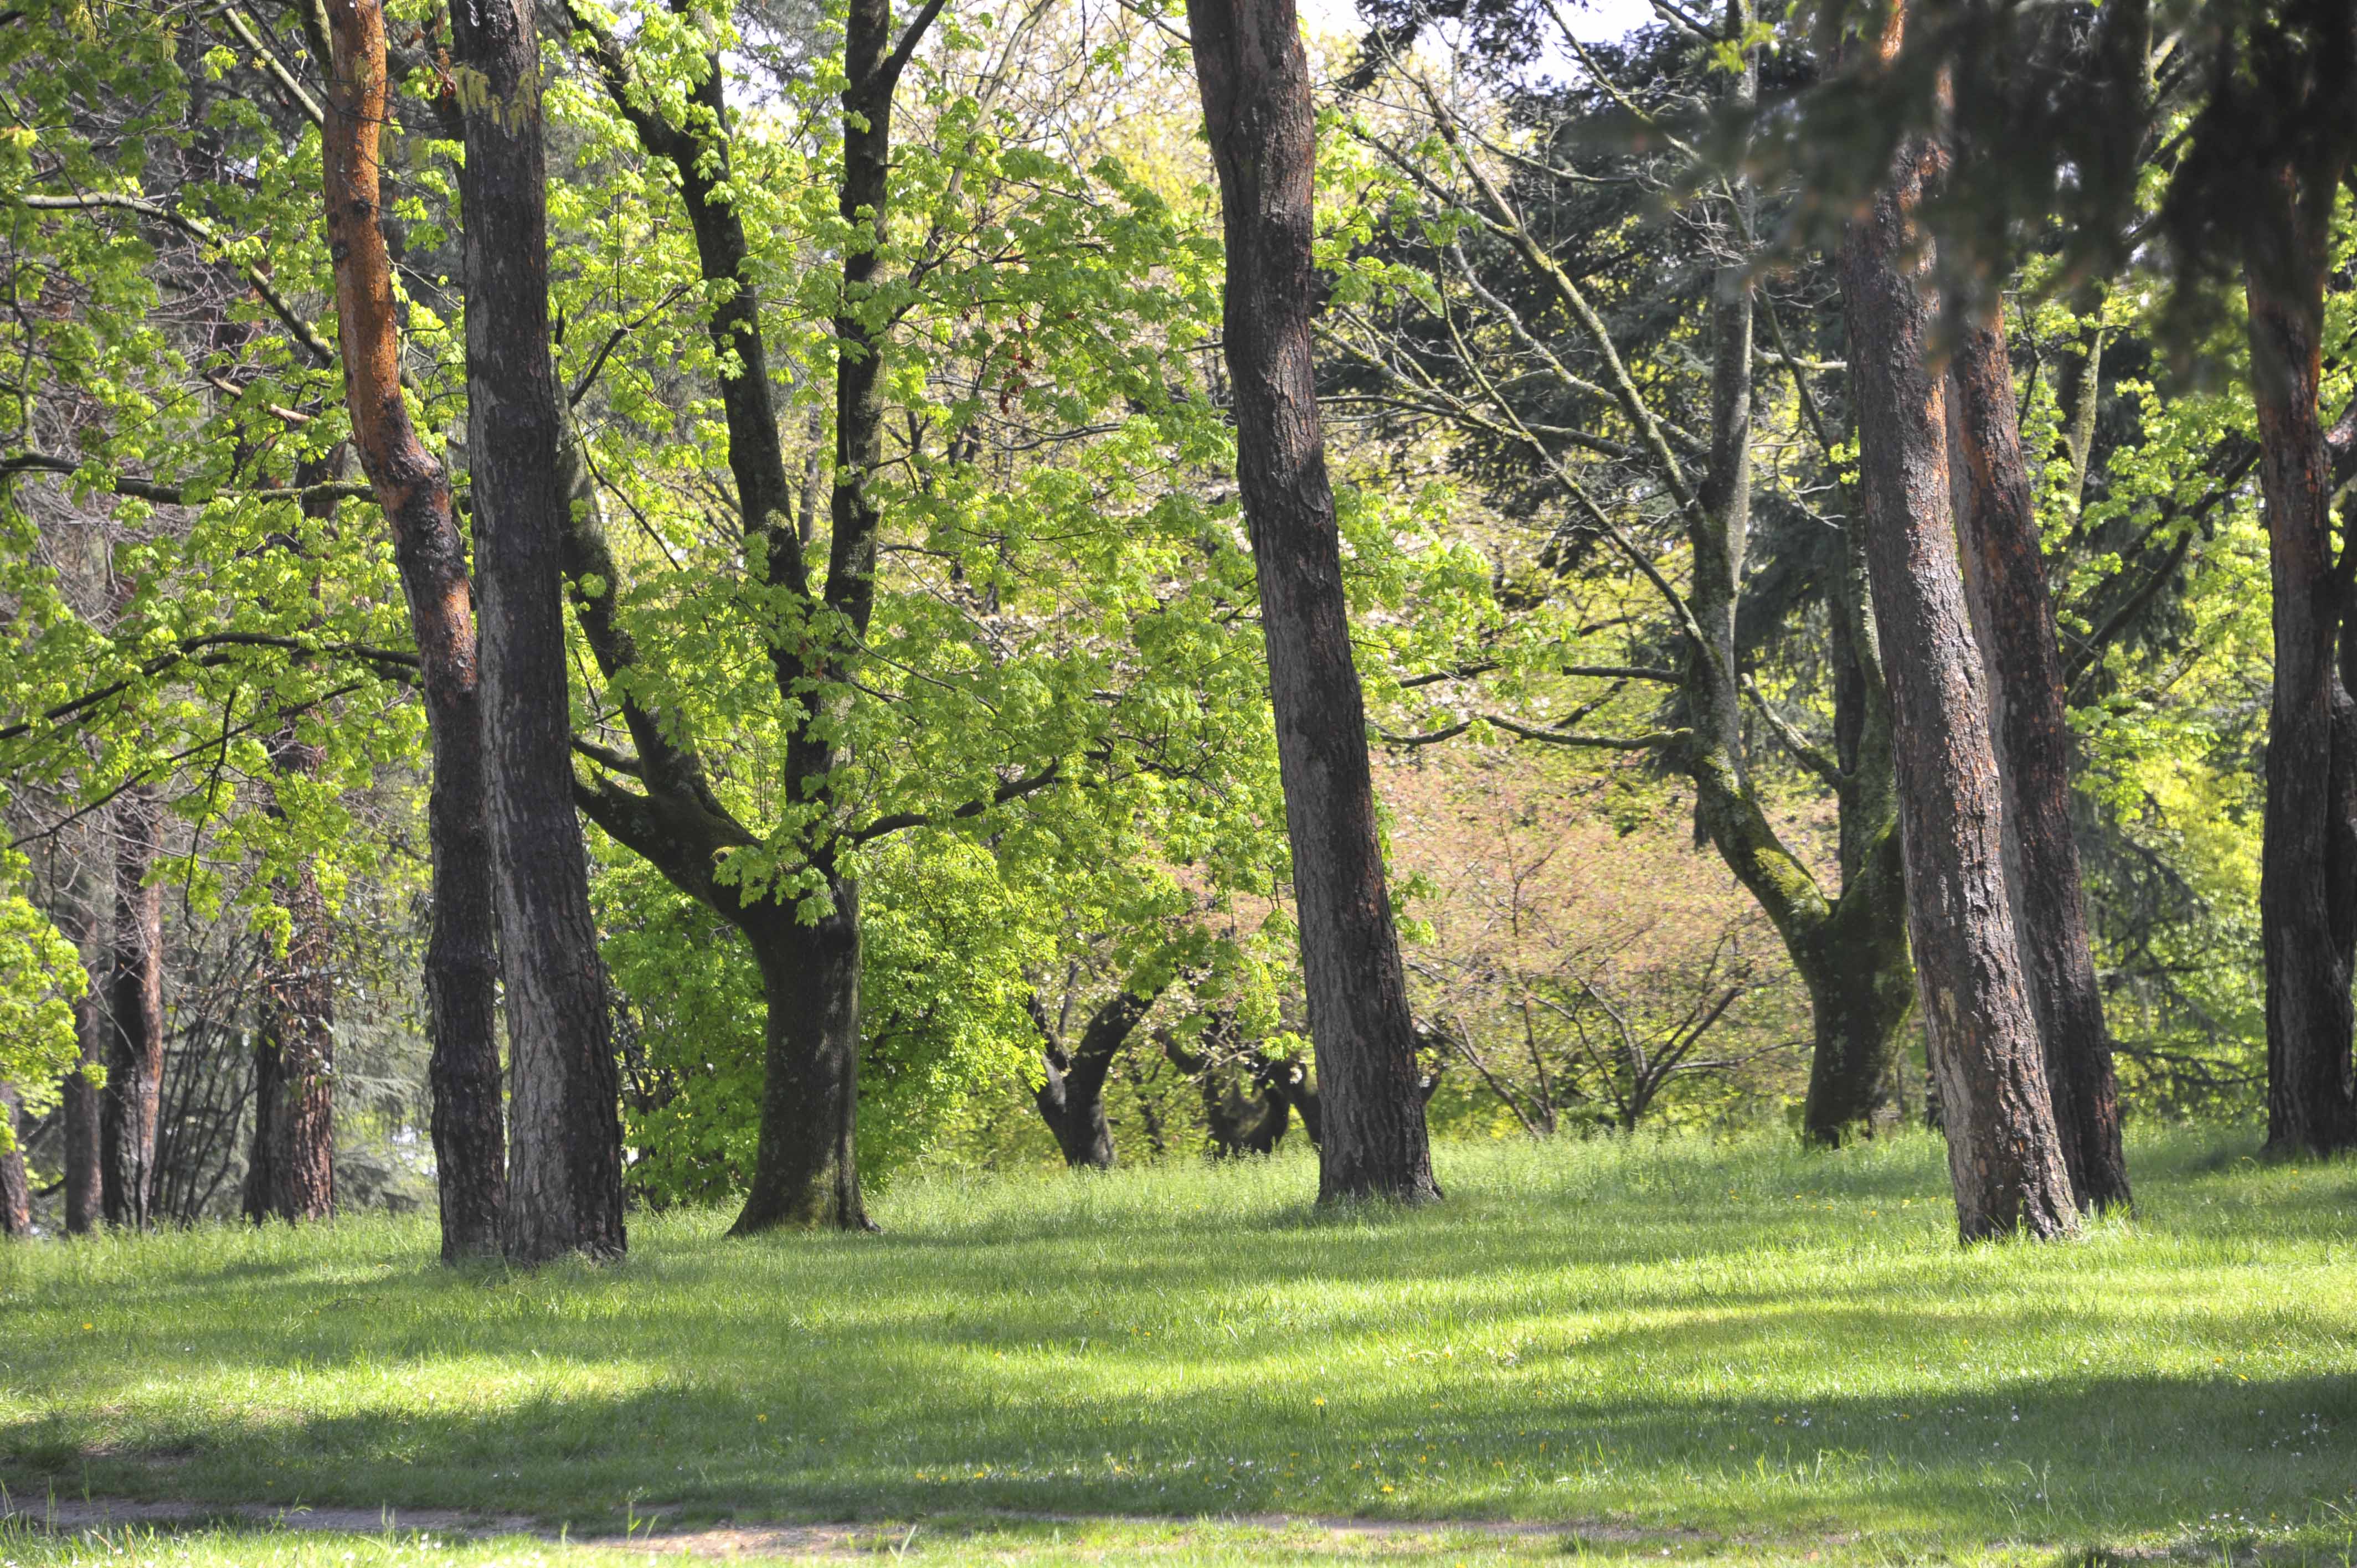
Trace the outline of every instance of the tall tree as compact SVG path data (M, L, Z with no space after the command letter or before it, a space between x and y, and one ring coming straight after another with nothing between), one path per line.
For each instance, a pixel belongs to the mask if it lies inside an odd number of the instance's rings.
M242 1214L256 1224L274 1216L293 1222L326 1219L334 1212L335 985L331 968L334 932L314 865L307 860L276 889L289 918L285 954L266 963L254 1040L253 1133L242 1200ZM325 749L301 733L302 715L289 712L267 744L274 789L267 812L284 821L286 800L277 793L319 775ZM294 476L297 489L309 489L332 478L332 461L298 463ZM337 504L332 497L319 496L301 503L307 518L332 519Z
M2054 611L2025 457L2003 323L1994 317L1966 332L1950 364L1946 420L1956 525L1974 627L1985 659L2004 808L2005 866L2020 958L2040 1029L2050 1093L2072 1188L2081 1207L2107 1208L2130 1200L2116 1081L2086 923L2079 854L2071 822L2072 747Z
M389 525L415 641L434 754L429 822L435 900L425 972L433 1044L434 1131L445 1261L497 1253L505 1181L500 1069L494 1027L498 977L492 858L486 810L487 776L471 585L446 473L418 437L403 397L400 340L389 255L381 228L382 133L389 113L383 16L378 0L324 0L331 61L322 130L325 200L334 267L340 355L355 446Z
M895 92L901 74L942 4L930 0L894 38L888 0L854 0L845 17L842 168L836 203L847 232L836 318L834 472L824 585L814 583L784 458L745 219L730 188L731 123L720 56L708 56L691 91L686 126L675 124L642 88L617 36L577 6L571 16L615 105L645 150L676 173L704 281L720 287L710 318L748 567L782 606L768 657L778 694L793 713L783 759L786 799L811 811L797 848L813 908L775 877L742 876L726 863L758 843L713 792L705 762L679 725L628 688L638 648L615 614L622 579L590 494L572 509L566 565L587 642L619 703L638 755L629 765L644 793L602 780L578 794L584 813L747 935L760 968L767 1006L764 1084L754 1172L736 1234L788 1227L871 1228L859 1188L856 1151L861 954L858 881L842 861L867 835L842 822L836 782L850 756L841 724L858 651L874 610L880 513L872 491L882 456L881 361L887 337L870 297L891 214L888 184Z
M163 848L164 803L152 787L135 786L119 796L112 814L115 840L113 913L108 945L107 1005L110 1038L101 1117L102 1208L109 1224L143 1229L147 1225L155 1182L154 1160L165 1042L162 892L151 874Z
M487 0L451 10L467 155L458 178L464 223L469 446L486 736L511 1066L510 1166L502 1234L509 1259L530 1263L573 1251L608 1257L625 1251L618 1073L588 896L585 850L572 797L571 725L561 563L570 497L559 468L560 408L550 355L545 195L538 44L529 6L517 0Z
M1308 1007L1323 1097L1320 1200L1381 1197L1415 1203L1436 1198L1414 1031L1374 813L1364 700L1353 658L1335 512L1313 380L1312 320L1318 292L1311 255L1315 124L1307 62L1293 0L1189 0L1188 10L1199 89L1220 185L1227 260L1222 335L1235 403L1239 483L1253 542L1286 810Z
M81 855L67 856L68 870L57 902L60 935L82 954L85 969L92 980L77 1001L74 1014L81 1061L63 1076L60 1090L60 1153L63 1191L62 1227L68 1235L91 1234L102 1218L102 1168L100 1129L102 1091L93 1077L103 1078L103 993L99 922Z
M2211 65L2215 81L2169 199L2179 248L2191 255L2234 254L2241 260L2273 590L2274 674L2266 761L2266 805L2260 907L2266 978L2269 1145L2281 1150L2328 1153L2357 1146L2357 1076L2352 1076L2352 967L2357 967L2357 707L2346 682L2352 573L2357 555L2346 537L2336 560L2330 509L2338 485L2319 399L2334 210L2357 154L2357 16L2337 0L2294 0L2282 5L2233 7Z
M2014 1233L2052 1238L2075 1230L2076 1210L2054 1121L2037 1024L2015 937L2001 843L2003 803L1991 734L1986 679L1965 606L1952 513L1943 391L1930 357L1938 298L1930 287L1930 250L1913 217L1942 162L1936 144L1921 136L1906 143L1869 214L1854 220L1839 261L1857 420L1866 551L1893 708L1911 944L1948 1147L1960 1233L1966 1241Z
M1763 357L1792 378L1804 425L1830 469L1834 446L1814 391L1755 277L1760 193L1740 172L1680 196L1676 259L1654 258L1667 287L1628 288L1631 244L1616 239L1700 172L1699 151L1673 131L1671 114L1699 97L1738 113L1759 91L1754 50L1731 75L1710 64L1718 47L1740 48L1754 22L1750 6L1730 0L1715 36L1593 49L1553 11L1590 79L1574 91L1515 89L1507 112L1546 126L1545 157L1501 156L1417 69L1402 70L1437 135L1384 134L1361 121L1351 128L1431 200L1401 248L1431 268L1438 311L1403 298L1390 317L1344 302L1326 335L1377 405L1442 415L1482 460L1503 459L1517 489L1534 469L1567 504L1538 559L1546 579L1577 581L1596 539L1656 597L1668 623L1632 638L1618 660L1579 651L1586 634L1537 613L1529 653L1493 639L1462 656L1465 673L1420 674L1411 684L1462 694L1485 670L1573 694L1572 717L1542 724L1489 715L1492 727L1546 747L1649 751L1695 786L1695 826L1775 926L1812 1001L1813 1048L1803 1135L1833 1144L1892 1115L1912 998L1888 704L1862 561L1846 537L1781 494L1779 517L1802 516L1802 544L1756 545L1753 449L1784 433L1755 429L1754 395ZM1803 592L1824 600L1834 725L1830 748L1812 746L1749 685L1763 636ZM1839 827L1837 886L1787 841L1753 779L1761 736L1749 708L1764 711L1767 730L1834 794ZM1669 693L1644 735L1587 720L1635 682ZM1645 533L1662 510L1679 531L1689 564L1684 585L1659 557L1676 547ZM1471 218L1481 240L1434 245L1432 221ZM1598 130L1626 115L1647 129L1637 151ZM1464 718L1423 736L1388 738L1422 746L1464 732Z

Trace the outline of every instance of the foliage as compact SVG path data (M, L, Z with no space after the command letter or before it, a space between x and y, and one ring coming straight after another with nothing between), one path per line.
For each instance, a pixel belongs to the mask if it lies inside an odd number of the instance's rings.
M79 954L43 912L25 898L15 885L23 869L22 855L0 854L0 1079L19 1086L23 1111L38 1115L56 1101L63 1078L70 1071L84 1070L94 1084L103 1082L103 1069L80 1069L81 1043L76 1004L88 988ZM16 1133L10 1118L0 1117L0 1154L16 1148Z
M1027 970L1049 957L1054 939L980 846L948 835L921 834L872 855L866 883L859 1165L864 1183L879 1189L963 1122L974 1100L996 1084L1038 1073L1036 1035L1022 1004L1031 987ZM657 1207L723 1201L743 1190L751 1170L763 1077L762 985L748 951L710 912L669 887L640 862L619 860L601 865L596 889L610 973L630 1005L636 1043L627 1053L626 1133L631 1189Z

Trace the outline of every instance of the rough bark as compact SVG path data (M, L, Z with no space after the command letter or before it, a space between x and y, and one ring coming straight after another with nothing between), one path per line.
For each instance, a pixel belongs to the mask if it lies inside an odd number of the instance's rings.
M0 1153L0 1236L21 1239L30 1235L32 1223L29 1184L23 1155L23 1141L26 1132L23 1122L21 1096L14 1084L0 1080L0 1126L8 1141L7 1147Z
M416 644L434 757L429 826L433 869L433 919L425 966L433 1052L430 1069L444 1259L448 1262L497 1253L505 1181L500 1076L494 1024L499 973L476 638L466 547L456 523L447 476L418 438L401 394L399 338L388 254L379 227L379 136L389 110L381 0L324 0L335 66L328 87L323 140L323 181L338 307L340 355L356 448L394 538L395 556Z
M1125 986L1090 1015L1079 1039L1068 1047L1035 996L1031 1012L1043 1037L1044 1079L1033 1095L1036 1103L1070 1168L1111 1169L1115 1163L1115 1151L1103 1101L1104 1086L1114 1060L1158 997L1162 986L1140 989Z
M107 967L108 1073L100 1105L102 1211L109 1225L144 1229L148 1225L154 1191L156 1129L164 1052L162 887L149 879L153 863L162 851L164 808L154 789L142 786L124 790L112 811L115 841L113 915Z
M510 1158L501 1240L510 1261L531 1263L574 1252L613 1257L625 1251L618 1072L588 895L586 854L575 808L561 558L569 500L559 467L561 416L550 354L545 203L538 48L530 9L513 0L482 0L451 8L467 153L459 181L464 230L469 445L490 816L511 1062Z
M2040 1030L2053 1113L2074 1196L2082 1208L2120 1206L2130 1200L2115 1076L2085 918L2080 859L2071 823L2072 736L2065 712L2062 664L2001 320L1994 320L1967 332L1950 365L1948 429L1955 521L1973 623L1985 661L2005 814L2006 867L2020 959Z
M2337 171L2278 169L2253 207L2257 224L2246 240L2245 291L2273 588L2274 680L2266 766L2266 804L2260 904L2266 980L2269 1147L2319 1155L2357 1146L2357 1084L2352 1084L2352 941L2357 935L2357 865L2352 865L2349 794L2357 766L2334 731L2357 732L2357 720L2335 718L2352 702L2336 668L2335 646L2349 592L2332 552L2330 509L2333 488L2319 404L2324 292Z
M307 867L285 890L292 924L286 953L273 964L265 985L255 1042L255 1128L241 1205L245 1218L257 1224L273 1217L293 1222L325 1219L333 1214L334 1014L331 929L316 877Z
M1942 1101L1961 1236L1969 1241L2018 1232L2043 1238L2071 1233L2077 1219L2047 1086L2035 1017L2015 941L2002 854L2002 809L1984 670L1964 603L1951 509L1943 389L1927 359L1936 302L1924 288L1929 248L1911 219L1938 165L1935 148L1920 138L1905 145L1869 214L1853 222L1839 259L1859 434L1867 556L1892 704L1911 944Z
M1314 124L1307 62L1293 0L1189 0L1198 82L1221 190L1226 252L1222 337L1235 398L1239 482L1254 553L1291 851L1308 1015L1324 1099L1320 1201L1374 1197L1415 1202L1437 1199L1405 976L1390 906L1373 804L1362 693L1354 666L1334 510L1312 377L1311 318L1316 292L1311 256Z
M859 1187L855 1150L862 946L857 885L845 878L833 883L829 912L815 925L803 923L791 909L765 911L748 929L764 985L766 1065L754 1179L733 1230L737 1235L780 1228L870 1229Z

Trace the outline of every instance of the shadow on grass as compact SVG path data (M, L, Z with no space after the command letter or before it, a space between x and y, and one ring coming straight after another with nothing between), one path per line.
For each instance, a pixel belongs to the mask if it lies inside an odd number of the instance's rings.
M2151 1221L2084 1247L1953 1250L1931 1162L1691 1157L1677 1148L1517 1191L1512 1162L1464 1163L1441 1208L1327 1214L1256 1191L1242 1206L1157 1209L1139 1187L936 1192L892 1235L730 1241L678 1225L647 1227L630 1263L517 1273L444 1272L425 1251L307 1270L299 1246L139 1277L134 1253L115 1260L124 1311L81 1330L85 1285L65 1278L0 1294L0 1476L13 1487L210 1501L472 1509L616 1528L632 1508L675 1505L685 1518L901 1519L985 1511L1184 1517L1270 1513L1577 1521L1792 1538L1880 1531L1941 1541L2112 1541L2264 1532L2349 1501L2357 1421L2350 1298L2297 1300L2248 1265L2348 1230L2340 1183L2204 1173L2198 1150L2139 1168ZM2291 1335L2304 1366L2227 1365L2224 1348ZM1218 1198L1219 1180L1189 1176L1183 1190Z

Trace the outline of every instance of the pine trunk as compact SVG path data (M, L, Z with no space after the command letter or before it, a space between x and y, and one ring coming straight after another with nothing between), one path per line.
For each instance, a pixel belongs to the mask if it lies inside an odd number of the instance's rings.
M2350 704L2334 657L2348 590L2334 567L2330 510L2333 489L2319 405L2324 295L2330 258L2329 224L2337 180L2314 179L2310 189L2287 167L2255 208L2264 220L2249 240L2246 299L2273 588L2274 682L2266 765L2266 800L2260 908L2266 978L2269 1146L2279 1151L2327 1154L2357 1146L2357 1086L2352 1086L2352 947L2357 869L2352 863L2349 786L2357 767L2335 740L2336 713Z
M1950 366L1948 424L1956 524L1975 628L1986 663L2005 811L2007 870L2017 939L2042 1041L2050 1094L2073 1194L2082 1208L2122 1206L2130 1200L2115 1076L2085 918L2080 860L2071 824L2072 736L2065 712L2061 662L2002 322L1994 320L1967 333Z
M505 1183L500 1074L494 1025L499 972L477 649L466 543L457 528L447 476L416 436L400 387L400 349L389 258L380 228L378 145L389 107L381 0L324 0L335 59L326 102L322 181L334 269L342 364L356 448L393 536L397 564L417 649L434 760L428 825L433 867L433 916L425 971L433 1049L429 1067L444 1261L497 1254Z
M1937 166L1936 151L1921 138L1907 145L1870 214L1852 224L1840 263L1857 419L1869 577L1891 697L1911 944L1945 1122L1960 1233L1968 1241L2019 1232L2040 1238L2070 1234L2077 1217L2049 1095L2035 1015L2015 942L2002 851L2002 809L1984 670L1965 606L1952 518L1942 385L1928 367L1928 343L1937 304L1921 285L1929 261L1911 218Z
M538 46L529 8L507 0L453 8L454 58L480 79L461 95L468 153L458 180L464 221L469 442L490 811L511 1058L510 1168L501 1234L510 1261L532 1263L571 1252L613 1257L625 1251L618 1072L588 895L586 854L573 800L570 703L560 565L567 497L559 466L561 419L550 351L544 183Z
M1354 667L1335 514L1312 376L1311 316L1317 289L1311 257L1314 122L1307 62L1293 0L1189 0L1200 91L1222 194L1227 254L1222 336L1235 397L1239 482L1254 554L1286 811L1309 1022L1324 1104L1320 1200L1380 1197L1417 1203L1436 1198L1413 1027L1376 825L1362 694Z
M110 1040L101 1112L102 1206L110 1225L145 1229L155 1191L155 1159L164 1047L162 919L162 887L149 879L154 862L163 848L163 805L154 789L142 786L126 790L114 805L114 902L107 984Z

